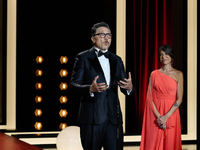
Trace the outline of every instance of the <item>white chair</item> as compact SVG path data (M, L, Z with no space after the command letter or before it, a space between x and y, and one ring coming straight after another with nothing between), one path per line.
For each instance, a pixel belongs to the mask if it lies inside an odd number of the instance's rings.
M56 145L58 150L83 150L81 143L80 136L80 128L76 126L70 126L68 127L67 127L60 132L57 137Z

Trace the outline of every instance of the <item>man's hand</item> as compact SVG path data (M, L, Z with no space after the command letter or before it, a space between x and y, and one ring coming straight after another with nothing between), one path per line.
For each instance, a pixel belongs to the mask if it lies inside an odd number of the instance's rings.
M128 79L124 78L125 82L120 80L119 82L118 80L118 83L120 87L121 88L125 89L129 91L133 88L132 81L131 74L129 71L129 74Z
M108 85L105 84L107 83L97 83L97 78L98 80L99 76L96 76L93 81L90 87L90 93L99 92L97 93L105 91L108 89Z

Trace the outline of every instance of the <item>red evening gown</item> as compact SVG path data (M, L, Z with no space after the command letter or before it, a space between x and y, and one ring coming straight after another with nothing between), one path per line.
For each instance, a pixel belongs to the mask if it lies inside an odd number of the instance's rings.
M166 124L167 127L165 131L164 130L159 128L157 124L156 117L154 113L154 110L152 100L161 116L166 114L171 108L174 104L177 98L177 82L171 77L165 74L160 72L159 70L156 70L152 72L151 77L150 83L148 87L146 100L144 114L141 139L140 150L182 150L181 135L181 129L180 118L179 109L176 110L170 117L167 121Z

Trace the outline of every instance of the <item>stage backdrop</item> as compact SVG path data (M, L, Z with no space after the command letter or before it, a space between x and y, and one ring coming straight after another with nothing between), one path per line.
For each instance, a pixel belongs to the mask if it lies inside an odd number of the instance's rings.
M126 97L126 134L140 134L141 132L145 102L147 88L150 74L153 70L158 69L162 66L161 65L158 59L158 50L161 45L168 44L172 46L175 52L175 56L174 67L184 72L185 88L186 89L187 70L185 66L187 65L187 48L186 41L187 36L186 23L187 13L186 9L187 5L185 0L184 1L180 0L172 1L174 0L133 0L131 1L127 1L127 16L126 49L127 57L126 61L127 71L132 71L133 82L135 86L135 95L130 98ZM182 134L186 131L186 119L187 114L182 111L183 109L182 107L186 108L186 91L185 89L183 103L180 110L181 114L182 126Z
M59 130L59 124L65 122L69 125L76 125L79 104L78 97L72 97L70 91L61 91L59 87L61 82L69 83L74 60L77 53L92 47L92 43L90 39L90 30L93 24L97 22L104 21L110 25L113 36L113 41L110 50L115 53L116 47L116 0L80 1L50 2L47 3L42 1L39 2L22 0L17 2L17 96L17 129L22 130L35 130L34 125L37 121L43 124L42 130ZM187 87L186 83L186 67L187 62L186 57L186 16L187 12L186 7L186 0L178 0L174 1L170 0L132 0L127 2L127 14L126 23L127 27L126 34L126 67L127 71L131 71L134 84L136 88L135 95L126 99L126 134L140 134L148 79L151 71L160 67L157 57L157 53L158 47L166 43L172 45L175 51L175 59L174 66L179 70L183 71L185 80L185 88ZM181 112L182 116L182 129L187 129L185 125L187 111ZM61 95L67 95L68 101L65 105L58 102ZM61 55L69 57L67 64L61 64L59 60ZM66 109L68 113L67 117L60 117L58 112L62 109ZM60 77L59 73L61 69L67 69L68 73L67 77ZM42 64L37 64L35 60L37 56L43 56L44 60ZM44 98L41 103L35 103L35 96L40 95ZM43 86L41 90L36 90L35 86L36 82L41 82ZM36 69L43 69L43 75L38 77L36 75ZM36 116L34 113L36 109L42 109L42 116ZM182 107L186 108L186 91L185 89L184 100Z
M79 106L79 96L75 97L68 89L62 91L59 87L61 82L65 82L69 85L72 70L76 55L80 52L89 49L93 46L92 44L90 31L94 23L104 21L109 24L113 35L113 39L116 38L116 0L93 0L81 1L83 0L75 1L33 1L21 0L17 2L17 89L17 116L17 130L35 130L34 126L36 122L42 122L42 130L60 130L59 127L60 123L66 123L68 126L73 125L77 125L77 118ZM61 64L59 60L61 56L67 56L69 61L65 64ZM61 77L59 73L61 69L66 69L68 73L67 77ZM60 117L59 113L61 109L65 109L69 114L65 117ZM62 95L67 97L68 99L67 103L60 103L59 99ZM36 63L36 56L42 56L44 60L41 64ZM42 115L37 117L34 113L36 109L42 109ZM116 46L115 39L113 41L110 50L115 53ZM37 90L35 86L37 82L41 82L43 86L41 90ZM42 76L36 76L36 70L40 68L43 72ZM36 103L35 98L37 95L43 98L42 102Z

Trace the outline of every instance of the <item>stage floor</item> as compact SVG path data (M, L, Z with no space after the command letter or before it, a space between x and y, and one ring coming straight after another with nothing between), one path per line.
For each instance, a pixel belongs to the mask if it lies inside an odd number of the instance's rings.
M33 146L34 145L36 145L32 143L28 144L26 144L30 142L22 141L25 139L21 140L18 139L20 139L19 136L10 136L0 132L0 150L33 150L57 150L56 145L57 144L49 144ZM198 147L199 146L198 142L192 142L194 143L184 141L182 146L182 150L196 150L198 149L197 145L198 143ZM124 146L124 150L139 150L139 143L135 143L133 144L137 146ZM53 138L57 137L57 133L55 137L55 135L50 134ZM23 135L25 138L30 136L30 134L26 135ZM54 140L54 143L56 142L55 138ZM192 144L195 143L197 144ZM49 136L49 134L47 135ZM40 138L39 140L41 140ZM125 145L127 145L126 143ZM39 148L40 147L42 148Z
M197 150L197 145L196 144L193 144L189 145L182 145L182 150ZM124 150L139 150L139 146L124 146ZM48 149L44 148L43 150L58 150L55 148L46 148Z

